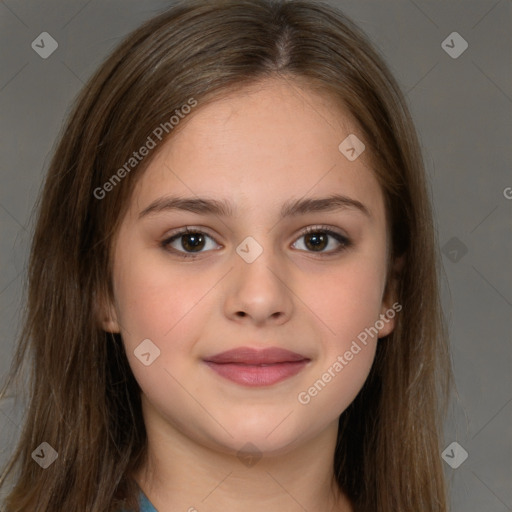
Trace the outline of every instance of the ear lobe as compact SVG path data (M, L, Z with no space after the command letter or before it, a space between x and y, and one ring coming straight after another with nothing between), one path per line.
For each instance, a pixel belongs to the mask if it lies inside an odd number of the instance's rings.
M378 339L383 338L389 335L394 330L395 326L395 316L396 314L394 308L387 308L382 309L379 319L376 323L376 327L378 328Z
M381 312L379 319L376 324L379 331L378 338L382 338L387 336L394 330L396 322L395 321L396 314L402 309L402 305L397 302L398 294L398 286L402 269L405 262L405 257L403 256L396 259L392 267L391 274L388 279L383 298Z
M98 300L95 301L95 316L99 325L104 331L112 333L119 333L120 331L119 324L117 319L117 315L115 309L110 301L106 300L102 294L98 294Z
M120 331L118 323L116 319L114 318L109 317L102 320L101 323L102 329L107 332L114 333L119 333Z

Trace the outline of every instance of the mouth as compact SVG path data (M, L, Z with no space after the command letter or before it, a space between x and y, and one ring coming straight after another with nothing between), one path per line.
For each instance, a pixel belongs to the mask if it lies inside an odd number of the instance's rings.
M297 374L309 363L310 359L300 354L276 347L259 350L246 347L240 347L204 359L205 364L222 377L241 385L253 387L273 385Z

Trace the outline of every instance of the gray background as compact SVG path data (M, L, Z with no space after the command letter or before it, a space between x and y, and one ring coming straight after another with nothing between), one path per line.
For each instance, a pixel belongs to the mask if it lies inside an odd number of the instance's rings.
M512 86L512 0L434 1L407 0L333 1L368 34L382 53L405 92L420 136L431 186L444 265L443 300L449 322L457 389L446 424L444 448L456 440L470 455L456 470L443 462L451 488L453 511L512 512L512 454L511 315L512 310L511 233L512 188L511 162ZM33 220L31 212L59 131L74 96L107 54L129 31L170 5L169 1L155 0L25 1L5 0L0 3L0 378L5 377L19 327L23 281ZM6 399L0 406L0 464L4 461L18 435L22 409ZM42 59L30 46L41 32L49 32L60 46L48 59ZM454 60L440 45L455 30L470 44L466 51Z

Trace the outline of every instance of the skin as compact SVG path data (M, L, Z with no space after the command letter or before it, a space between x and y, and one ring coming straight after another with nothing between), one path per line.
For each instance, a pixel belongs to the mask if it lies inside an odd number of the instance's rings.
M382 191L369 166L366 152L351 163L337 148L350 132L364 138L349 116L326 97L289 80L268 79L254 86L198 107L162 147L137 184L115 242L113 270L115 301L104 310L103 326L106 331L121 332L131 367L141 388L144 418L148 436L148 460L135 477L159 512L236 510L253 511L352 511L348 498L333 485L332 463L339 416L354 399L366 380L375 355L377 336L368 343L307 405L297 401L298 394L309 389L366 328L372 326L395 302L391 294L386 294L388 237ZM240 346L259 348L277 346L308 356L310 362L299 374L271 386L250 389L222 378L203 363L203 358ZM138 216L155 200L169 194L230 200L238 213L232 217L173 210ZM279 219L280 206L291 199L327 197L336 192L361 202L370 212L368 216L353 207ZM335 254L340 244L332 237L316 252L303 232L305 227L323 225L351 239L352 245ZM196 258L180 258L191 239L179 238L165 249L160 243L188 225L208 235ZM253 263L246 263L235 250L248 235L254 238L264 251ZM160 350L160 356L147 367L133 353L143 339L150 339ZM258 462L247 465L236 454L247 443L251 443ZM379 332L379 338L391 333L395 320L389 320Z

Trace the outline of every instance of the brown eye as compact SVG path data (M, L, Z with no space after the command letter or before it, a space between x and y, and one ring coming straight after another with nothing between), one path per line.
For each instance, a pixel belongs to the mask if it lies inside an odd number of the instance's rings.
M187 251L196 252L201 250L204 246L205 242L205 238L202 234L198 233L190 233L192 234L186 233L188 234L180 235L182 248Z
M193 257L204 252L203 249L213 249L217 247L215 243L211 244L212 246L208 247L208 241L214 238L199 230L193 230L188 228L175 234L161 243L161 246L165 249L171 252L176 253L183 257Z
M304 245L306 252L314 252L327 255L337 253L351 246L352 244L350 240L345 236L330 229L319 227L310 227L299 237L299 241L302 237L305 241ZM325 251L327 247L331 247L331 250ZM334 242L330 241L334 238Z
M314 251L322 251L327 246L328 242L328 236L323 233L314 233L305 235L305 239L306 241L305 246Z

